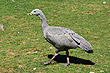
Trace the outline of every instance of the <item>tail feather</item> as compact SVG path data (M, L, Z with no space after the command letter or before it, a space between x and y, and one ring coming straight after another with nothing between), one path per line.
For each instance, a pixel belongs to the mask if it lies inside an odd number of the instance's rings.
M90 43L87 41L81 36L77 34L73 36L72 35L72 39L77 43L78 43L78 47L84 50L89 53L93 53L93 49Z
M88 53L93 53L93 49L91 45L88 41L85 40L86 42L81 41L80 45L77 45Z

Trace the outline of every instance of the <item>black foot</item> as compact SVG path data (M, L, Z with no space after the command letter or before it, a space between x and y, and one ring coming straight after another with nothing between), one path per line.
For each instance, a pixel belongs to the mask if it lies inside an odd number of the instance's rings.
M46 62L44 63L40 63L43 65L47 65L52 64L50 62Z
M69 63L70 64L66 63L61 65L65 66L69 66L71 64Z

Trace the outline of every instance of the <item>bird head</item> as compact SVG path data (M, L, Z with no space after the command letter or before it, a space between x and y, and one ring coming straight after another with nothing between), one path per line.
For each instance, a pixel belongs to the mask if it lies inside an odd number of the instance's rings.
M35 9L30 13L27 15L37 15L38 16L42 14L42 11L38 9Z

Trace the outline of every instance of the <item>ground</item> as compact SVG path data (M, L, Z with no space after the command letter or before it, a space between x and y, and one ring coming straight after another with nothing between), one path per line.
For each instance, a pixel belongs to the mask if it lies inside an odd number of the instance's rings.
M23 72L30 73L28 72L35 73L52 73L50 72L57 73L62 73L60 72L67 73L93 73L91 72L98 73L102 72L109 73L110 71L110 55L109 57L110 51L110 32L109 34L110 28L110 0L90 0L92 1L86 0L3 0L1 1L0 2L0 25L4 25L4 30L0 32L0 73L4 73L6 72L13 73L11 72L21 73L25 73ZM68 28L74 31L85 38L88 42L89 41L94 49L94 53L93 54L89 54L79 48L69 50L70 54L70 59L71 65L67 67L62 66L62 64L66 62L65 56L65 52L60 52L57 58L53 61L51 65L45 66L41 65L40 62L45 62L49 60L54 54L55 49L54 48L51 44L47 43L44 38L41 29L41 21L39 17L35 16L28 16L27 13L29 13L34 9L41 9L44 13L47 19L48 24L51 26L58 26Z

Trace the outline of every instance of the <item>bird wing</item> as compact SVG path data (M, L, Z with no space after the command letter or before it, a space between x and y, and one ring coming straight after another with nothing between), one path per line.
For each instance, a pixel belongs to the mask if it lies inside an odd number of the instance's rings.
M74 32L71 31L73 30L69 30L68 32L71 37L77 44L79 48L80 47L81 48L89 53L91 50L91 53L93 49L90 43L81 36ZM72 32L73 33L71 33L71 32ZM69 33L69 32L70 32L70 33Z

